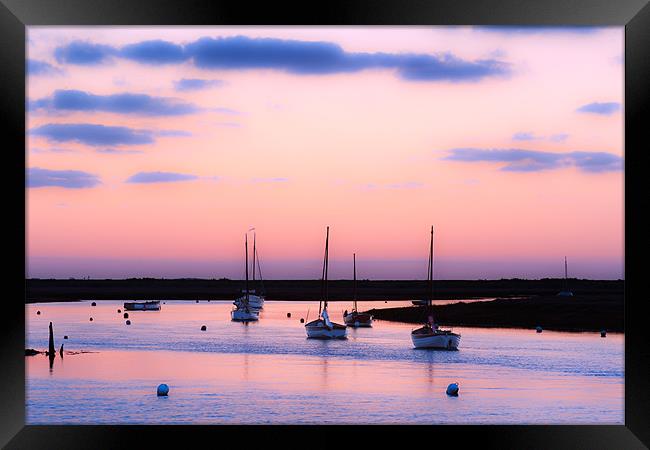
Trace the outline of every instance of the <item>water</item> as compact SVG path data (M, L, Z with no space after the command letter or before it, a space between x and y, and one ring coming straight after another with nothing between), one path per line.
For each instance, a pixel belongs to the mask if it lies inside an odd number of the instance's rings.
M250 424L271 423L500 424L624 424L624 335L609 332L605 339L597 333L573 333L511 329L453 328L463 336L459 352L413 350L409 333L416 325L376 321L373 328L348 329L347 341L307 340L301 318L316 318L318 302L266 302L258 323L245 324L230 322L230 301L166 301L161 311L129 311L130 326L124 325L122 301L97 301L97 307L85 302L26 304L26 348L47 349L49 321L53 321L56 350L63 343L67 352L62 360L58 355L51 370L46 355L27 356L26 407L27 424ZM360 310L410 304L411 302L360 302ZM342 312L350 303L330 303L330 317L342 323ZM448 397L444 392L451 381L460 383L460 397ZM161 382L170 385L169 397L156 397L156 388Z

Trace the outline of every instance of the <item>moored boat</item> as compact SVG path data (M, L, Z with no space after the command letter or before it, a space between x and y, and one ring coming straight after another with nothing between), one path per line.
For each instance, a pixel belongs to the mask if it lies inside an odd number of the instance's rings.
M246 234L245 243L245 285L244 296L238 299L234 303L235 307L231 312L231 320L244 322L253 321L257 321L259 318L259 310L251 307L249 303L250 292L249 287L248 256L248 249L247 238L248 234Z
M351 312L345 311L343 315L343 318L346 325L352 327L371 327L373 318L370 314L358 311L357 304L357 295L356 272L356 254L353 254L353 278L354 282L353 287L353 307Z
M142 302L124 302L123 306L125 310L134 311L142 310L143 311L159 311L161 308L160 301L146 301Z
M321 291L321 299L319 302L319 314L316 320L306 323L305 327L308 338L317 339L342 339L346 338L347 331L347 327L330 321L327 310L328 304L328 254L329 232L329 227L327 227L324 261L323 265Z
M435 323L432 315L429 314L427 322L421 327L412 331L411 336L412 342L415 348L423 348L457 350L460 343L461 335L453 332L451 329L440 329ZM433 293L433 225L431 228L431 235L427 281L429 286L428 298L425 305L430 313L431 307Z
M259 275L260 289L260 295L258 295L255 289L248 290L248 307L259 310L263 309L265 300L264 287L259 260L259 255L256 248L256 233L254 233L253 255L252 268L252 282L254 286L256 282L256 268ZM234 301L235 306L241 306L243 303L242 296ZM242 293L247 294L243 290Z

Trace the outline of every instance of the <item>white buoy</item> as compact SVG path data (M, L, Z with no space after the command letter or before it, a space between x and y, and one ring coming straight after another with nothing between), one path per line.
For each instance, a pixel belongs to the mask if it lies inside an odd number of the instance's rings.
M452 383L448 385L446 392L447 395L452 396L458 396L459 389L459 385L456 383Z
M167 384L160 384L157 389L157 395L160 396L167 396L169 391L169 388Z

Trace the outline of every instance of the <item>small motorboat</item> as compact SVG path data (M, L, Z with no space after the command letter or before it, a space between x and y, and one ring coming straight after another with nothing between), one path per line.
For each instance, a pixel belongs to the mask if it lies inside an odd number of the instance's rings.
M322 275L321 296L319 303L319 315L317 319L305 324L306 333L308 338L317 339L345 339L347 332L347 326L331 322L327 311L328 301L328 255L329 227L327 227L327 231L325 248L325 252Z
M234 302L235 307L231 312L231 319L234 321L246 322L259 320L259 310L251 307L249 303L250 293L249 287L248 256L248 249L247 238L248 234L246 234L245 243L245 279L246 277L244 295Z
M147 301L143 302L124 302L123 306L125 310L134 311L142 310L143 311L159 311L161 308L160 301Z
M420 328L411 331L411 336L412 342L415 348L425 348L438 349L457 350L460 343L461 335L453 332L451 329L441 329L434 323L433 315L429 314L428 321ZM432 225L428 269L428 276L427 280L429 287L428 298L424 304L430 311L433 297L433 244L434 232Z
M357 300L356 269L356 254L353 254L353 275L354 279L353 298L353 307L351 312L345 311L343 315L343 318L346 325L352 327L372 327L372 317L370 314L358 311L357 304Z

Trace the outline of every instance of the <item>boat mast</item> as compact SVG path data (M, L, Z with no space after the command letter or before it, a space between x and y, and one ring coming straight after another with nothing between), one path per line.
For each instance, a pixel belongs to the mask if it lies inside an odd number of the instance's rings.
M329 225L327 228L326 240L325 255L325 272L324 285L325 289L324 308L325 309L327 308L328 296L328 252L329 230Z
M433 299L433 224L431 227L431 241L429 245L429 269L427 275L427 283L429 288L429 292L427 293L428 297L428 301L427 302L430 307Z
M568 291L568 271L567 262L567 258L565 255L565 291Z
M248 307L249 297L249 279L248 258L248 249L247 238L247 234L246 232L245 245L245 268L246 266L245 274L246 280L245 285L245 289L246 293L245 295L246 307Z
M253 284L254 286L255 278L255 274L256 250L256 234L254 231L254 239L253 252L252 271L252 278Z
M353 290L353 295L354 307L353 311L356 312L357 310L357 290L356 269L356 253L353 253L353 275L354 279Z
M326 277L325 270L327 258L327 238L326 241L326 249L324 255L322 271L321 280L321 293L319 303L319 316L318 316L320 319L322 308L322 304L323 300L325 297L325 279ZM327 233L328 235L329 228L328 226L327 229Z

